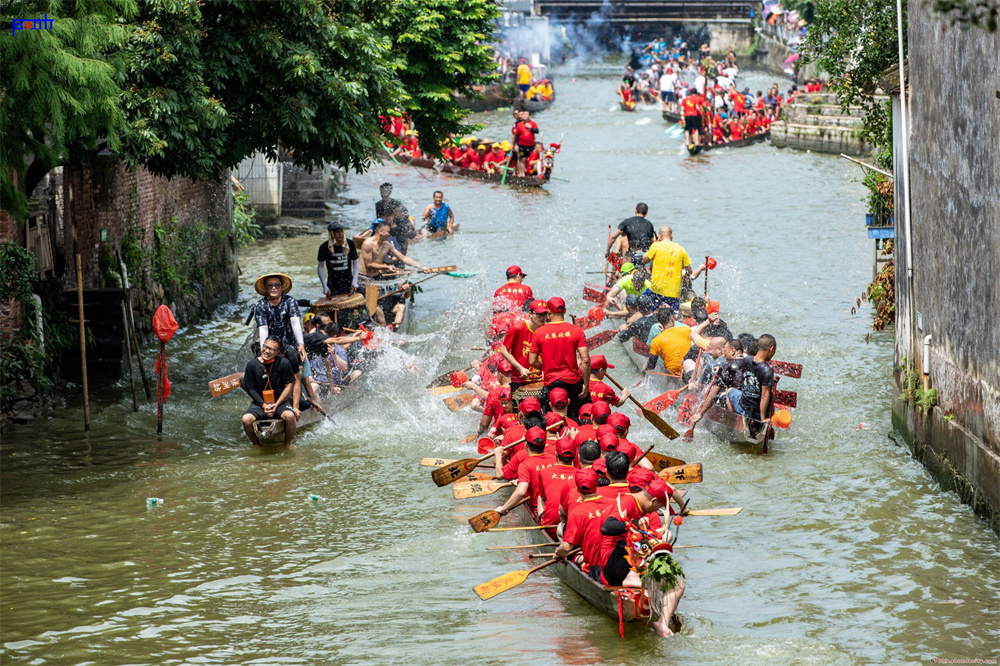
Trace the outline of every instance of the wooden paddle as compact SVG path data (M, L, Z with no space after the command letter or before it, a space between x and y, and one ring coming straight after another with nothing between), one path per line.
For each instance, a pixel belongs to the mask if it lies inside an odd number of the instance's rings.
M614 339L619 330L615 329L610 329L596 334L587 340L587 348L589 352L601 346Z
M685 516L732 516L739 514L743 510L742 507L732 507L734 508L712 509L692 510L688 511L683 514Z
M503 488L514 486L514 482L484 481L475 481L467 483L461 483L453 485L453 495L455 499L466 499L486 496L494 493Z
M208 386L211 393L211 397L218 397L238 388L240 389L243 372L238 372L224 377L208 382Z
M470 405L475 398L475 394L469 393L461 395L445 398L443 401L452 413Z
M675 485L679 484L696 483L702 482L702 463L694 463L682 466L670 467L658 472L660 478L669 483Z
M533 553L528 555L529 560L530 559L552 558L552 553ZM700 545L672 545L673 550L684 548L694 548L703 547ZM534 544L536 545L524 546L524 548L533 547L537 545L548 545L550 544ZM514 547L503 547L506 548L523 548L515 545ZM550 545L560 545L557 542Z
M553 529L559 526L557 524L550 525L528 526L493 528L490 532L509 531L526 531L530 530Z
M436 395L441 394L452 393L467 390L463 387L454 387L449 385L445 386L436 387L432 389L428 389L428 393Z
M446 266L428 268L426 272L435 273L449 273L457 270L457 265L448 265Z
M529 570L521 570L510 572L487 582L474 587L474 590L481 600L487 600L519 585L525 581L529 575L564 559L556 559L554 558ZM567 554L567 558L576 554L581 550L578 548Z
M365 287L365 294L366 304L370 315L373 317L377 309L378 295L378 286L369 282Z
M488 510L477 515L469 519L468 521L473 530L478 533L485 532L497 527L502 516L495 510ZM512 509L525 503L530 500L530 497L526 497L510 508Z
M450 386L450 381L451 374L456 371L448 371L439 376L426 386L427 389L437 388L445 386ZM471 364L461 370L461 372L467 371L473 367Z
M477 434L473 434L468 436L459 441L460 444L465 444L470 443L477 440L478 436Z
M452 463L459 462L455 459L448 459L428 457L424 457L420 461L419 465L439 468ZM478 465L481 467L494 467L493 463L489 463Z
M491 452L479 458L468 458L459 460L441 467L432 472L432 480L440 487L447 485L464 477L476 467L480 463L494 456L494 452ZM503 447L502 450L506 450L525 441L526 437L523 437ZM562 426L565 420L561 420L545 428L548 432Z
M670 390L644 403L643 408L648 409L658 414L673 404L677 400L679 393L686 389L679 389L675 390Z
M790 378L800 378L802 371L802 365L783 361L772 360L768 362L775 374L786 376Z
M643 452L642 456L630 465L630 469L636 467L644 459L651 453L655 445L651 445L648 449Z
M582 317L575 319L574 324L578 326L583 330L587 330L599 324L601 322L596 319L588 316L589 317Z
M629 398L642 411L642 416L666 437L672 439L679 437L679 433L675 430L656 413L642 406L630 393ZM605 373L605 377L621 390L625 388L618 382L612 378L609 374Z
M500 550L523 549L550 546L559 546L560 542L544 542L546 543L531 544L508 546L487 547L486 550Z
M466 478L467 480L472 481L492 481L496 479L493 473L485 472L471 472Z
M654 470L658 472L671 467L677 467L687 465L685 461L660 454L650 452L645 457L652 463Z

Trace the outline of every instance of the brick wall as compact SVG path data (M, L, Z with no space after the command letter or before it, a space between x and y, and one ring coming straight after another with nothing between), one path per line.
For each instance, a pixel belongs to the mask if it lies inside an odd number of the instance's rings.
M66 169L64 178L65 236L63 244L66 288L75 288L75 253L81 254L84 288L116 287L119 283L115 250L121 251L127 265L139 309L138 320L148 324L151 313L162 303L169 305L180 323L188 323L209 314L219 305L233 300L237 292L236 244L231 229L231 204L228 171L221 181L194 181L179 176L169 180L151 174L143 168L131 170L113 156L100 156L82 167Z

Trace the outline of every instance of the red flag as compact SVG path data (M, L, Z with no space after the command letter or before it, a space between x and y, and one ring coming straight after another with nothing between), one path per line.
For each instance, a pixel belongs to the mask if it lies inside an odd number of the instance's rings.
M155 333L159 340L164 343L170 340L178 328L178 324L175 319L170 309L166 305L161 305L156 311L153 318L153 325Z

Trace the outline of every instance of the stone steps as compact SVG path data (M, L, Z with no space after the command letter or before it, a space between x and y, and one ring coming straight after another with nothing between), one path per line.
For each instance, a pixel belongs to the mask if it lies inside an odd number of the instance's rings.
M870 154L872 147L859 137L858 128L852 127L825 125L820 126L779 121L770 125L770 139L773 146L786 147L836 154L842 153L855 156L866 156Z

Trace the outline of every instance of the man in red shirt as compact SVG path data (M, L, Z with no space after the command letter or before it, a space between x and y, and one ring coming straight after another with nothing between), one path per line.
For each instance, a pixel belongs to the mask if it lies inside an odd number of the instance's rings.
M503 167L506 162L506 156L503 152L499 143L493 143L490 150L485 156L483 162L484 169L491 174L495 173L498 169Z
M582 558L577 558L577 562L585 572L598 563L602 541L601 528L606 516L612 505L612 501L597 494L598 482L597 474L592 469L581 469L576 471L574 481L581 501L572 504L568 512L562 541L555 552L555 557L564 557L576 547L582 548Z
M619 440L612 426L606 424L598 428L597 441L601 449L602 457L617 450Z
M517 176L525 176L529 157L536 142L536 136L539 132L538 125L530 119L530 113L527 111L521 111L521 118L518 123L514 126L511 139L512 145L516 145L518 153Z
M556 462L553 466L543 469L539 473L542 490L541 496L544 502L544 509L541 514L541 524L546 525L558 524L560 520L560 499L563 495L566 488L574 485L576 468L575 463L577 449L571 438L561 438L556 445Z
M534 300L529 307L527 318L521 319L511 327L498 350L502 357L510 362L514 372L511 383L513 394L523 385L542 380L542 374L532 367L530 361L531 348L534 343L535 332L545 325L548 317L548 308L544 301Z
M501 516L505 515L526 496L530 498L529 504L535 506L541 491L541 485L539 471L555 465L556 459L555 455L544 453L546 432L540 428L532 427L526 433L526 448L528 455L519 465L517 473L517 484L514 491L505 503L495 509Z
M577 419L581 405L589 401L590 360L585 333L581 328L565 320L566 303L561 297L553 297L548 302L550 322L535 331L529 355L529 365L542 370L545 389L542 402L544 406L552 389L558 387L563 388L568 392L570 400L568 412L570 418Z
M565 419L568 430L560 433L560 436L568 434L574 438L579 431L580 426L577 421L568 417L569 396L565 389L557 387L552 390L549 395L549 414L554 414L561 418Z
M604 460L607 474L610 484L599 488L597 492L601 495L612 499L623 493L628 493L627 476L629 469L630 462L627 455L616 450L612 450L605 455ZM606 437L602 437L602 449L603 447L603 442Z
M686 142L689 147L697 146L701 145L701 133L703 129L702 114L702 108L706 102L705 98L695 91L684 98L681 103L685 124L685 132Z
M595 355L591 357L591 369L590 392L592 401L602 400L607 402L612 406L621 406L627 400L630 393L629 389L623 389L620 399L614 391L614 390L602 381L605 378L607 369L615 369L614 365L608 364L604 355Z
M578 464L580 468L589 469L593 466L596 460L600 459L600 449L596 442L592 441L588 441L583 444L578 446ZM573 505L581 501L580 495L576 488L572 486L567 486L564 490L563 494L560 499L560 508L562 517L568 516L570 510Z
M479 171L483 170L483 166L486 154L486 148L485 144L480 144L470 158L468 168L475 171Z
M545 429L545 419L541 412L539 402L532 397L521 402L519 406L520 423L506 429L499 445L495 450L495 478L504 478L509 480L515 478L520 463L528 455L523 443L513 447L505 453L502 451L503 447L526 437L526 432L532 428ZM507 463L503 463L506 456Z
M522 311L525 304L534 298L532 288L522 282L526 276L519 265L512 265L506 269L507 282L495 291L493 299L493 312L512 311Z

